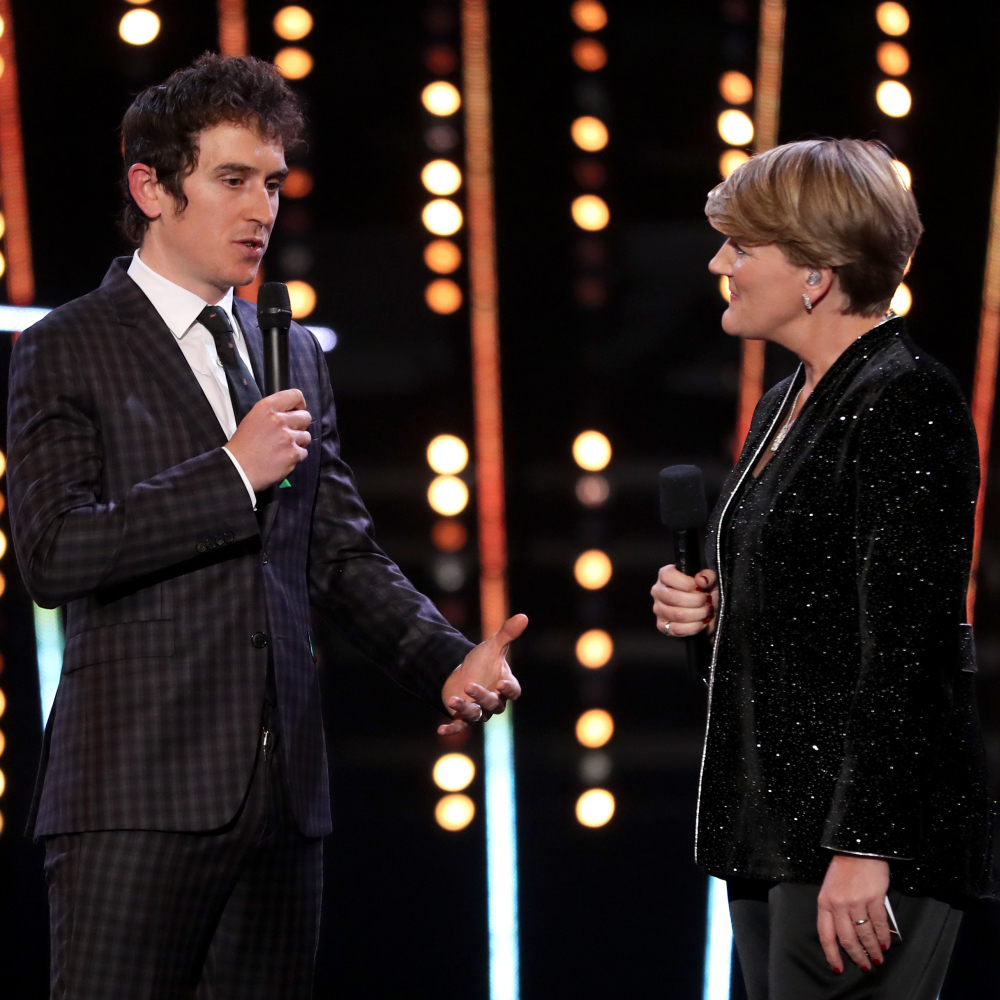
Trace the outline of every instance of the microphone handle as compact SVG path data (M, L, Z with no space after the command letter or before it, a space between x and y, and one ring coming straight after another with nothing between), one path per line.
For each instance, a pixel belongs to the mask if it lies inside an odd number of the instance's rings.
M264 353L264 394L269 395L290 387L289 362L289 330L275 327L262 329Z
M697 528L673 532L675 557L674 564L679 571L689 576L693 576L703 568L703 559ZM692 678L707 681L707 666L709 658L710 646L707 633L704 629L695 635L683 639L686 649L688 667Z

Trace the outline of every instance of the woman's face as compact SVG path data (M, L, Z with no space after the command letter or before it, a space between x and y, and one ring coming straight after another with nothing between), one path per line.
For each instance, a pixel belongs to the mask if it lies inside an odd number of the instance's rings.
M729 277L730 302L722 317L722 327L726 333L744 338L770 340L790 323L801 318L805 312L802 295L808 286L804 283L809 269L792 264L776 244L748 247L742 247L729 238L709 263L709 269L712 273Z

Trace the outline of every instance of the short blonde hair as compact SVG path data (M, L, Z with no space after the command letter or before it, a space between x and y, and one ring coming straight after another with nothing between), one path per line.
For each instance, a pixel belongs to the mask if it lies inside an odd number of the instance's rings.
M845 313L872 316L885 313L923 231L915 199L902 181L888 150L880 142L845 139L812 139L781 145L748 160L709 193L705 211L713 226L739 244L752 246L776 243L794 265L833 268L849 303Z

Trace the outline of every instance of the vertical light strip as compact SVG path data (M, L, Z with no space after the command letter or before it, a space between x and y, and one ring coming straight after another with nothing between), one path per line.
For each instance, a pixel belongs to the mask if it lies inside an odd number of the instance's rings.
M248 30L245 0L218 0L219 40L220 53L225 56L244 56L248 54Z
M1000 135L998 138L982 299L979 335L971 409L979 443L980 483L976 513L972 565L967 601L968 623L973 621L986 496L998 361L1000 350Z
M0 182L6 227L5 238L7 253L6 281L9 301L16 305L28 305L34 300L35 290L26 185L13 24L10 0L0 0L0 17L4 23L0 37L0 57L3 63L0 73Z
M477 494L479 542L481 619L484 637L501 627L507 615L506 546L502 422L492 152L487 0L462 0L462 35L466 149L466 183ZM519 995L519 965L516 820L513 756L512 712L510 707L484 727L485 786L488 878L489 974L491 1000L516 1000Z
M34 620L36 643L36 655L40 687L42 722L43 729L47 722L61 675L64 645L64 637L60 611L56 609L44 609L34 604Z
M726 881L710 876L708 886L706 942L705 946L703 1000L729 1000L731 983L732 941L732 931L728 903Z
M761 153L776 145L778 134L783 57L785 11L785 0L761 0L760 16L754 128L756 153ZM741 365L734 453L738 457L748 433L754 409L763 392L765 357L765 341L743 340L741 344Z

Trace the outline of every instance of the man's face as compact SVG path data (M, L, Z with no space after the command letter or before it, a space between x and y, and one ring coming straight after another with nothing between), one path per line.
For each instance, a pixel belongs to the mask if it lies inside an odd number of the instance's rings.
M280 186L287 173L282 144L265 140L252 128L225 123L201 131L197 136L198 156L196 168L182 183L189 204L179 212L167 201L154 238L173 265L187 280L183 284L208 286L224 293L230 286L244 286L255 280L277 213Z

